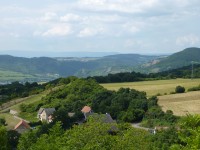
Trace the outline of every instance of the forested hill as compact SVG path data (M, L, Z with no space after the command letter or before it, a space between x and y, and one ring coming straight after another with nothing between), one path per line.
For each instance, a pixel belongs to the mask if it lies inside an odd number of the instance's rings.
M173 69L161 72L155 73L145 74L133 72L128 72L112 74L108 74L107 76L99 76L89 77L87 78L92 78L96 80L99 83L111 83L128 82L142 81L151 80L166 79L183 78L192 78L190 77L196 78L200 78L200 64L193 64L193 74L192 71L192 67L191 65L182 67L181 68Z
M113 55L104 57L92 58L75 58L71 57L59 58L49 58L47 57L31 58L15 57L7 55L0 55L0 71L1 81L4 73L6 77L11 76L15 79L15 74L19 74L27 80L29 81L28 78L35 78L44 77L48 80L54 79L60 77L64 77L73 75L77 76L82 77L97 75L106 75L109 73L115 73L119 72L132 71L135 66L143 64L153 60L159 56L149 56L133 54L121 54L117 55ZM13 78L9 78L10 81ZM4 72L8 72L7 74Z
M200 48L197 48L193 47L191 48L187 48L182 51L175 53L161 60L157 63L153 65L146 67L150 69L148 70L162 71L169 70L182 67L185 66L191 65L191 62L198 63L200 64Z

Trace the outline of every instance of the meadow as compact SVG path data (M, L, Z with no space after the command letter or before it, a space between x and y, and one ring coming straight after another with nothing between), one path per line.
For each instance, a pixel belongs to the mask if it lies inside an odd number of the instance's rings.
M0 69L0 80L1 82L8 81L14 81L23 80L29 78L34 78L34 76L26 74L23 74L18 72L8 71Z
M192 79L194 80L188 79L173 79L169 80L158 80L150 81L132 82L122 83L118 83L100 84L104 87L110 90L117 90L122 87L124 88L128 88L135 89L140 91L144 91L146 92L148 97L159 94L162 95L169 95L170 93L175 91L175 87L179 85L182 86L184 86L186 90L189 88L196 86L198 86L200 83L200 79Z

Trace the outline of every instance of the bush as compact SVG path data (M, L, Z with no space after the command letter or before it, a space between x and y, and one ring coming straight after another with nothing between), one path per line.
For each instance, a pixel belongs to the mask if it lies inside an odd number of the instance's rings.
M184 93L185 92L185 88L181 86L177 86L175 89L175 92L178 93Z
M177 93L173 91L171 92L169 93L171 94L175 94Z
M188 91L199 91L200 89L200 85L196 87L189 88Z

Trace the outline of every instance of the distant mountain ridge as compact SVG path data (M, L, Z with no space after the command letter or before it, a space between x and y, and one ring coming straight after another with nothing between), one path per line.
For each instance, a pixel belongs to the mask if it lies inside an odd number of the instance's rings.
M101 57L81 57L83 58L75 57L57 57L53 58L45 57L35 57L33 58L15 57L7 55L0 55L0 81L13 81L17 80L24 81L48 81L59 77L76 76L80 77L97 76L104 76L112 73L113 74L123 72L131 72L133 71L145 73L158 72L179 68L190 65L192 61L197 63L200 62L200 48L192 47L171 55L167 56L153 56L134 54L120 54L112 55Z
M41 57L37 58L37 57L33 58L15 57L7 55L0 55L0 71L1 71L5 70L28 75L35 76L35 78L43 77L51 79L54 78L70 76L75 75L75 76L84 77L96 75L106 75L109 73L114 73L128 71L132 71L135 66L143 64L157 58L159 56L149 56L134 54L119 54L115 55L112 55L103 57L85 58L61 57L57 58ZM26 80L28 80L27 78L26 76Z

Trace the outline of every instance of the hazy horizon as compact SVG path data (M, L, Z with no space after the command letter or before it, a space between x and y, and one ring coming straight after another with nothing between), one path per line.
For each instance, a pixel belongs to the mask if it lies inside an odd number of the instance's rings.
M80 52L76 51L74 52L70 51L64 52L60 51L56 52L42 52L40 53L32 51L20 51L16 50L16 51L11 50L9 51L0 51L0 55L8 55L16 57L23 57L27 58L38 57L81 57L102 57L111 55L124 54L136 54L140 55L155 56L169 55L173 53L133 53L129 52L125 53L115 52L108 52L110 51L104 52L92 52L84 51Z

